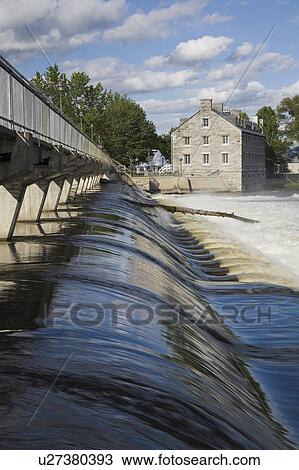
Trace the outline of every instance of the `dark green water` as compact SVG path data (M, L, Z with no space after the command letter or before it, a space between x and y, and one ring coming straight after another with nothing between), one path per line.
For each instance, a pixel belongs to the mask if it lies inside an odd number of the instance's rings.
M1 448L32 449L100 449L191 449L276 449L297 447L299 436L299 410L297 405L299 388L299 293L284 287L266 284L239 283L217 264L210 253L190 236L166 213L159 209L137 204L144 198L122 184L109 184L97 193L90 193L39 226L19 224L16 238L10 243L0 243L0 349L0 436Z

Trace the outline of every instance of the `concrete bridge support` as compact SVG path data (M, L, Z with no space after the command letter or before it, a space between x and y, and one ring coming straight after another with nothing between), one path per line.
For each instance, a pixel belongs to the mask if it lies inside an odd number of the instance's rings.
M33 183L35 184L28 185L25 190L18 218L19 221L38 221L40 218L46 198L49 183Z
M71 186L71 188L69 196L70 199L74 198L76 196L79 183L79 182L78 178L73 178Z
M65 179L64 181L60 197L59 201L59 205L61 205L66 204L69 198L70 193L72 184L72 180Z
M87 177L89 176L85 177L84 183L82 191L84 194L87 190L88 183L89 181L89 177Z
M14 189L7 185L1 185L0 188L1 213L0 234L0 239L6 239L10 238L13 234L14 229L16 224L21 206L24 193L22 189L20 190Z
M56 181L52 180L49 185L45 201L43 208L43 212L56 211L58 206L62 191L63 187L63 181Z
M77 189L76 196L78 196L82 194L85 182L85 181L84 177L81 177L79 181L79 183Z
M94 181L95 177L93 174L90 178L89 187L90 190L93 190L94 186Z

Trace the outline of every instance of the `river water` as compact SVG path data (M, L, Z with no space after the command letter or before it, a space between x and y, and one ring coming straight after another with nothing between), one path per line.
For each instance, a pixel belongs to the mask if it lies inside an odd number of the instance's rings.
M82 196L64 210L37 225L19 223L14 241L0 243L0 345L1 349L0 422L0 448L35 449L162 449L268 449L297 448L299 439L299 410L297 405L299 388L299 295L294 282L275 268L275 277L270 276L272 261L251 257L239 240L224 238L222 252L219 244L224 228L209 220L174 217L151 204L151 200L120 183L107 184L99 191ZM239 222L240 232L249 227ZM232 209L233 197L227 206Z

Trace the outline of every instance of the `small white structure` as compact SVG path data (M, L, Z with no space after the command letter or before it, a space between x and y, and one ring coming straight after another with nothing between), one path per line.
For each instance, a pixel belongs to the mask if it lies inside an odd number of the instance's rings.
M288 152L288 169L290 174L299 174L299 146L297 146L293 148Z
M136 172L137 174L158 173L160 169L161 168L165 166L167 162L166 158L162 155L161 151L156 149L151 151L151 156L148 162L143 162L137 165L136 168Z

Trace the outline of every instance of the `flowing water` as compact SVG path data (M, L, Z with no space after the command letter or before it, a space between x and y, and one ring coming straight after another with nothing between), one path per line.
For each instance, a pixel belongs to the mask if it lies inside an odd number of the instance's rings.
M299 410L297 405L299 388L299 335L298 331L299 295L292 283L274 281L254 275L254 261L233 241L225 241L221 252L219 227L210 237L207 222L181 217L175 217L156 207L144 196L120 183L106 185L98 192L83 196L54 217L51 213L40 225L19 223L14 241L0 243L0 340L1 354L0 415L1 448L46 449L133 449L191 449L266 449L297 448L299 439ZM242 262L249 279L242 279Z

